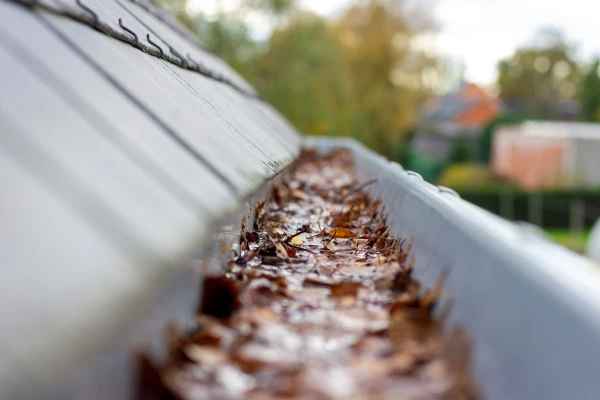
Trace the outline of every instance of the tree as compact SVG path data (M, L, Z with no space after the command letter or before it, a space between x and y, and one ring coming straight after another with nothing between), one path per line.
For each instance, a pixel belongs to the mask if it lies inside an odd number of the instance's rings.
M176 16L189 28L196 33L203 44L214 53L224 60L238 72L252 83L254 78L256 58L262 45L252 38L247 19L251 13L260 13L266 16L270 25L277 25L291 16L296 9L296 0L238 0L238 7L232 10L226 9L222 3L217 0L217 14L208 16L202 13L192 15L188 13L187 8L189 0L154 0L158 5Z
M186 9L188 0L152 0L155 4L167 11L171 13L175 16L187 27L193 31L193 19L188 13Z
M215 18L208 18L202 14L196 16L193 20L192 25L199 38L205 46L225 61L233 68L243 76L249 80L253 79L255 59L259 51L259 45L251 38L248 26L242 19L235 15L221 13Z
M255 9L261 10L272 14L280 16L286 14L295 9L296 5L296 0L245 0L245 4Z
M223 11L222 7L219 7L218 15L218 19L233 19L239 22L244 20L249 12L260 12L266 14L274 20L281 19L289 14L296 9L296 0L239 0L239 8L230 14ZM188 14L187 7L190 0L150 0L160 7L171 13L181 20L182 23L192 30L195 30L198 26L198 20L197 16ZM219 0L217 0L217 5L222 6ZM203 21L209 21L207 18Z
M575 99L580 76L579 68L572 55L574 49L565 40L560 32L552 29L547 29L540 32L536 37L532 45L520 48L508 59L501 61L498 66L499 70L498 84L500 91L500 97L510 106L518 106L524 115L529 117L553 119L560 117L560 107L561 101Z
M409 7L417 3L413 0L366 0L358 2L337 20L327 21L298 9L296 0L238 0L240 6L237 10L225 12L225 8L209 18L201 15L191 18L191 25L205 45L242 74L269 101L285 115L304 133L353 136L390 158L397 158L400 144L414 122L417 106L429 91L437 73L441 70L436 59L413 45L417 36L431 28L428 14L419 8ZM257 12L267 17L269 27L274 28L271 38L264 42L257 42L250 33L247 20ZM157 0L176 12L185 11L186 0Z
M412 20L424 22L417 25L410 25L405 1L371 0L351 7L337 22L335 28L336 33L343 45L353 83L353 93L356 103L360 106L355 117L354 128L354 135L374 149L390 157L396 156L402 139L414 122L419 91L424 69L432 63L424 54L414 51L411 44L415 36L426 28L425 19L417 19L422 14L411 12Z
M302 133L320 135L348 135L352 130L355 108L351 90L352 83L341 45L328 27L324 20L312 14L299 14L286 27L276 30L269 41L266 53L256 59L256 73L253 82L264 97L284 114Z
M582 118L587 121L600 122L600 60L596 60L592 65L582 81L580 92L581 93L582 111Z

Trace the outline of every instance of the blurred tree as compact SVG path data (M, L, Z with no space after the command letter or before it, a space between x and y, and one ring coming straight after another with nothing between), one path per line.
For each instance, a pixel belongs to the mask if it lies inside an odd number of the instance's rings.
M296 0L244 0L246 5L252 8L264 11L279 16L287 14L294 10L296 6Z
M199 38L206 47L223 59L248 80L253 80L255 58L259 52L260 45L251 36L250 30L246 21L250 13L259 12L267 15L267 19L275 25L279 20L289 16L295 10L296 0L239 0L239 7L233 10L225 11L222 3L217 0L217 13L209 17L201 13L192 15L187 11L188 0L153 0L156 4L175 15L188 27L197 34Z
M508 59L500 62L498 67L499 71L498 82L501 99L514 108L518 108L524 115L529 117L550 119L560 117L560 101L576 99L577 89L580 78L580 71L579 67L572 57L573 49L565 40L563 36L559 31L552 29L546 29L539 32L531 46L520 48Z
M265 13L274 18L279 19L286 16L296 9L296 0L239 0L239 8L232 13L225 13L221 7L219 7L218 15L218 19L223 19L228 20L232 19L238 22L242 22L249 12L254 11ZM189 0L151 0L157 5L179 18L186 26L193 30L199 26L197 16L192 15L187 11L187 7ZM216 0L218 7L222 5L220 1Z
M191 17L185 14L187 0L155 0L185 20L199 36L205 45L235 68L258 89L260 93L304 133L354 136L376 150L394 159L399 155L399 145L414 122L417 105L429 92L436 79L443 79L443 73L435 57L427 52L418 42L432 26L428 13L421 8L422 2L411 0L365 0L352 6L341 18L332 24L311 14L304 13L297 7L297 0L239 0L240 8L208 17L201 15ZM274 30L270 39L263 43L254 40L246 22L258 12L263 15Z
M175 16L186 26L190 29L194 31L194 25L192 16L190 16L186 9L188 0L151 0L158 6L171 13Z
M255 59L259 51L259 46L251 37L247 24L236 15L221 13L214 18L208 18L202 14L195 16L192 23L193 29L197 34L204 45L225 61L247 79L251 81L254 79Z
M352 82L344 57L341 45L323 20L312 14L298 14L287 26L274 32L268 44L267 52L256 59L256 73L252 81L264 97L277 108L304 133L319 135L347 135L352 129L353 117L355 110L351 89Z
M359 107L354 122L354 134L371 147L385 155L392 157L398 155L398 147L409 128L414 122L419 91L427 68L436 64L423 53L415 50L414 39L418 33L422 32L429 26L426 18L422 18L422 14L413 10L409 13L405 1L377 0L370 0L351 7L336 24L336 33L344 47L353 83L353 95ZM408 24L409 15L418 23Z
M467 163L473 161L473 152L466 139L461 137L461 138L456 139L454 143L448 159L448 164L462 164Z
M596 60L592 65L582 81L580 92L581 93L582 111L582 116L585 121L600 122L600 60Z

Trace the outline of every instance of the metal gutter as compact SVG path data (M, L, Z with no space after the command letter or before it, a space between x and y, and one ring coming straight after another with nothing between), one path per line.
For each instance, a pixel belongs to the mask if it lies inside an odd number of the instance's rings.
M379 179L372 187L372 194L382 198L393 233L404 238L413 238L412 254L415 262L415 276L427 287L434 287L443 272L447 271L439 312L448 306L447 335L459 327L466 332L473 345L473 371L485 399L595 399L600 391L600 383L595 375L595 367L600 361L600 307L600 274L591 262L543 239L534 229L505 221L460 199L450 191L430 185L397 164L387 161L350 139L308 138L304 146L315 146L323 150L339 147L348 148L355 154L359 179ZM174 270L170 277L152 289L152 304L147 313L131 319L127 335L115 336L105 358L86 374L95 379L71 380L60 395L70 397L84 397L92 391L100 398L129 398L135 389L133 349L152 349L151 354L160 359L165 353L164 331L175 322L182 328L192 322L197 303L202 272L210 267L214 273L223 266L222 240L230 245L236 244L242 216L251 223L254 201L264 197L270 186L268 182L237 214L230 217L214 235L212 246L185 269ZM121 386L103 384L115 376L120 377Z
M442 306L450 305L449 327L463 327L473 341L474 359L473 369L486 399L597 399L600 394L600 382L595 373L600 360L600 272L590 261L546 240L530 228L508 222L466 202L451 194L425 182L418 177L374 154L352 140L342 139L309 139L307 143L324 149L342 145L353 150L362 179L378 178L378 184L372 187L372 195L381 197L388 214L388 222L395 234L405 238L412 237L416 278L430 288L436 283L445 269L449 271L444 287Z
M0 398L37 398L127 399L136 393L135 351L142 349L158 359L165 353L164 330L173 323L184 329L194 319L202 273L223 267L224 244L235 244L243 216L251 218L255 200L264 197L270 183L298 156L300 136L273 108L242 91L243 81L233 86L216 78L227 75L229 84L238 79L200 47L189 48L195 58L215 67L211 74L200 73L174 56L160 54L154 47L132 48L130 35L118 26L118 17L138 16L125 22L142 33L161 31L160 43L187 49L191 45L136 2L108 0L89 1L99 20L99 26L75 0L43 0L21 4L0 0L0 79L8 96L0 97L0 181L6 193L0 212L0 263ZM370 189L374 197L381 197L388 213L388 223L397 237L412 238L416 277L431 288L447 270L441 309L449 305L448 328L462 327L474 342L474 371L486 399L597 399L600 388L594 369L600 362L600 275L592 263L539 237L532 229L509 223L459 199L450 189L436 187L349 139L309 138L303 144L320 148L345 147L354 152L359 180L379 179Z

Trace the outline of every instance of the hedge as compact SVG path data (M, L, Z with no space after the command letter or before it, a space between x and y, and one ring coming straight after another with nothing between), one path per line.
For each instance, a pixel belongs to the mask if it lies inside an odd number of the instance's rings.
M457 190L462 198L497 215L502 215L502 199L504 195L508 205L512 196L513 206L513 220L530 221L529 208L530 196L535 196L533 200L541 202L542 212L542 228L555 228L570 227L570 209L572 200L581 200L585 205L585 212L584 221L585 227L590 228L600 217L600 191L596 190L560 191L551 191L531 193L515 190L499 190L480 192Z

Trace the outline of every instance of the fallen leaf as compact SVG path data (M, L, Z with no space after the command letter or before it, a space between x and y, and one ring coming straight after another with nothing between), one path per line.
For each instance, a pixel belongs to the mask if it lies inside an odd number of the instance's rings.
M276 251L276 253L277 257L282 258L287 258L288 256L288 251L285 246L281 243L279 242L275 242L274 244Z
M347 307L351 307L355 306L357 302L356 297L355 297L351 295L346 295L348 296L342 296L338 302L338 306L343 308Z
M299 200L307 200L307 196L303 191L296 189L295 189L291 191L291 194L292 198Z
M301 236L296 236L291 239L290 243L294 245L299 245L303 243L304 243L304 241Z
M336 284L331 287L331 296L346 296L350 295L352 296L356 296L359 288L361 287L361 283L345 281Z
M202 294L201 312L206 315L212 316L221 319L225 319L231 316L235 310L239 308L241 304L239 297L239 290L235 282L225 277L209 277L204 280Z
M416 362L415 357L408 353L401 352L394 355L389 361L390 374L405 375L409 373L414 371Z
M402 398L477 399L476 392L470 379L469 350L462 342L450 343L450 353L442 344L443 320L431 314L442 292L443 281L426 293L412 275L414 259L410 252L412 239L402 241L393 235L379 200L370 198L364 189L371 181L361 184L354 175L352 153L341 149L325 153L309 148L303 151L293 166L282 173L271 189L272 195L266 204L257 203L252 228L245 223L240 233L239 252L224 266L225 276L216 280L209 279L202 311L221 318L199 317L194 331L182 337L182 330L177 333L170 358L156 373L167 385L169 398L351 398L356 399Z
M314 285L321 286L331 286L336 284L337 282L336 280L330 277L315 275L310 275L304 280L304 284Z
M183 348L184 353L190 360L195 362L199 364L204 364L211 365L221 363L228 359L227 354L221 350L212 346L203 346L194 344L190 344Z
M344 228L336 228L338 229L333 229L329 231L329 236L337 238L353 238L357 236L357 235L348 229Z

